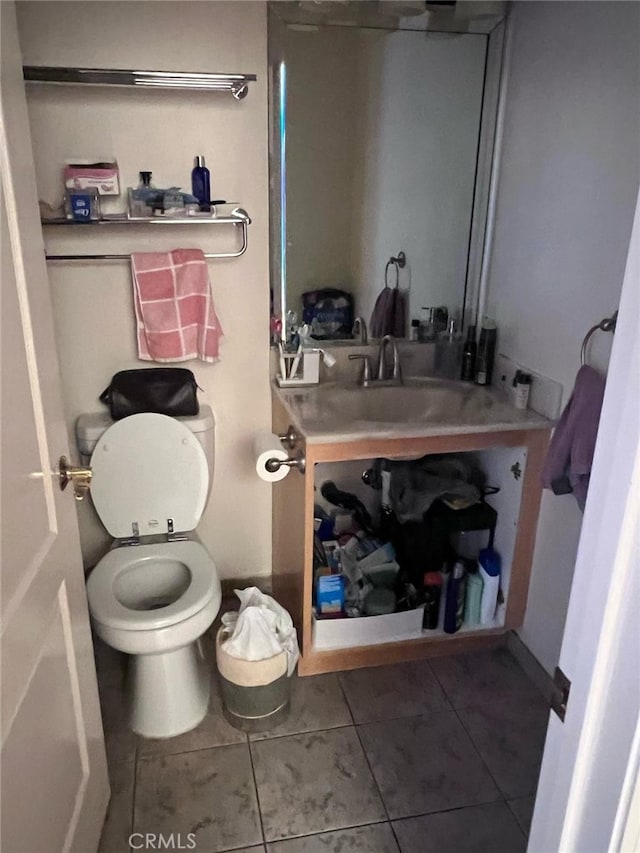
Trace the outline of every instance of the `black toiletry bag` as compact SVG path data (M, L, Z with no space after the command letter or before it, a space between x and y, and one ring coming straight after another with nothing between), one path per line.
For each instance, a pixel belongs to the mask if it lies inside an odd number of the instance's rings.
M196 394L198 388L194 375L190 370L183 368L162 367L158 368L136 369L120 371L113 376L110 384L100 396L100 401L109 406L111 417L116 420L135 414L149 412L173 416L191 416L199 414L199 406Z

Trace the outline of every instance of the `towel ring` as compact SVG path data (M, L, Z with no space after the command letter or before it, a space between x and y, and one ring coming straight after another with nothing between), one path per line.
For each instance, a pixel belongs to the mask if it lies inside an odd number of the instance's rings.
M385 288L389 288L388 281L388 271L390 266L394 267L396 275L396 281L393 289L398 289L399 285L399 269L405 268L406 262L405 252L399 252L397 257L391 257L387 262L385 269L384 281L385 283Z
M581 365L584 366L587 364L587 347L591 337L596 331L615 332L618 313L617 309L610 318L605 318L588 330L583 340L581 348Z

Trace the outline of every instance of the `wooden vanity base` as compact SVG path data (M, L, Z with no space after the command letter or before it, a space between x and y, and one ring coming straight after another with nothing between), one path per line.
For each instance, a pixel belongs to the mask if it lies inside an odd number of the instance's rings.
M299 674L308 675L427 658L504 645L508 631L521 626L524 620L541 495L540 474L550 435L548 429L529 429L414 438L370 439L359 441L315 444L302 439L295 452L306 455L306 474L293 471L282 481L273 485L273 595L291 614L298 631L302 655L299 665ZM504 626L444 636L440 633L432 637L426 633L414 639L378 644L320 651L313 648L313 535L314 479L316 463L376 458L416 457L438 453L479 451L491 448L521 448L527 450L527 461L523 476L514 552L511 567ZM279 400L273 397L273 427L275 433L285 433L289 424L289 416Z

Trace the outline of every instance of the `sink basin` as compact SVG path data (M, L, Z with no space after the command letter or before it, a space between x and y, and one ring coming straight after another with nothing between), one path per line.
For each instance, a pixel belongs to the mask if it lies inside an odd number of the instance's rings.
M366 388L352 384L328 383L310 389L287 391L285 395L287 403L298 416L302 424L313 429L317 428L334 429L356 424L364 428L368 424L380 426L466 422L470 420L484 420L486 414L496 403L494 396L484 388L461 382L424 378L406 379L404 385L372 385Z
M431 382L409 382L401 386L371 386L367 388L335 388L327 393L325 403L328 413L334 420L366 421L379 423L424 421L459 416L461 412L471 404L480 409L483 401L482 390L471 386L435 380Z

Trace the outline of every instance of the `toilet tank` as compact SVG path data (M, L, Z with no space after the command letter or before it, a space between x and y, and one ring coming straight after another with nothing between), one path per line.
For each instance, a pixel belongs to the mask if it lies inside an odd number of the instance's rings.
M76 440L82 465L88 465L92 454L99 439L106 429L114 423L107 411L83 414L78 417L75 428ZM210 406L201 404L198 415L176 418L192 431L203 448L207 461L209 473L209 493L213 482L215 455L215 422L213 412Z

